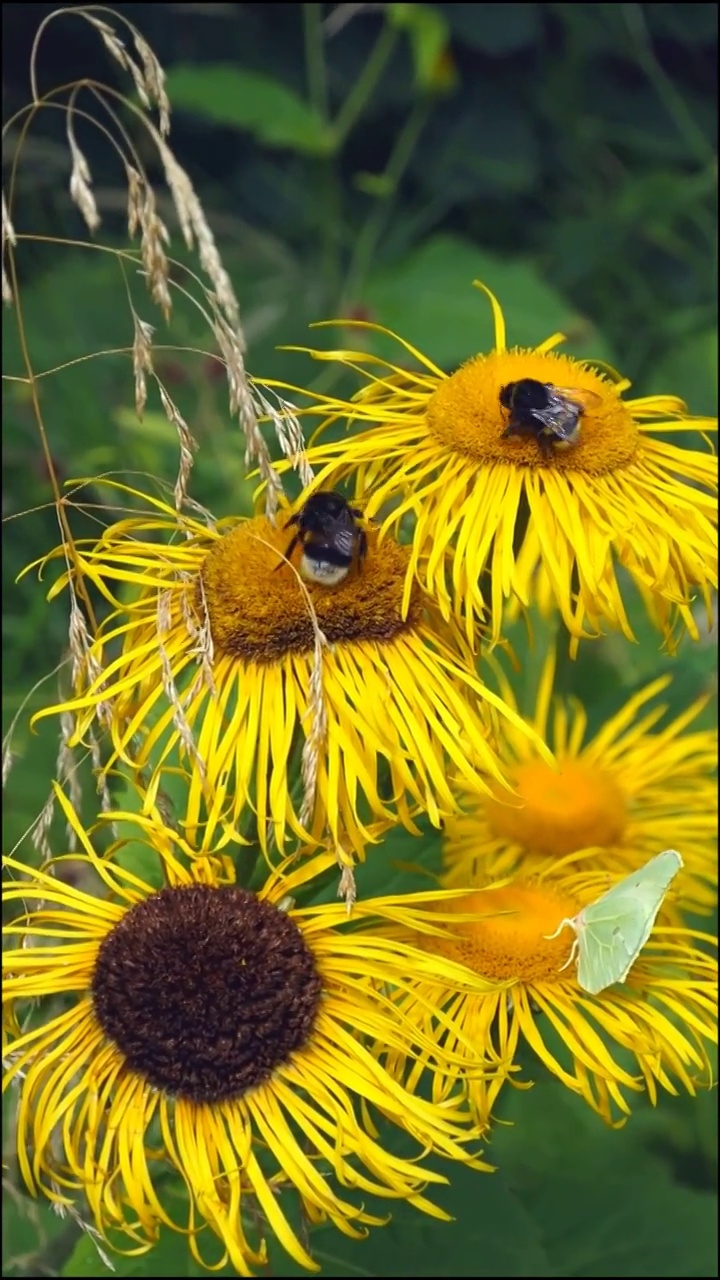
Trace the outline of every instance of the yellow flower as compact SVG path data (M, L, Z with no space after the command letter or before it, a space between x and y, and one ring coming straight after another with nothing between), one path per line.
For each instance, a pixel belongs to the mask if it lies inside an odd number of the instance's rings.
M400 993L398 1003L407 1017L416 1020L419 1035L432 1035L439 1007L451 1018L452 1028L435 1031L442 1050L466 1055L466 1089L479 1121L487 1124L505 1080L526 1088L528 1082L516 1079L521 1042L555 1076L612 1125L630 1113L627 1092L646 1092L654 1105L660 1088L676 1095L680 1086L693 1095L698 1084L712 1085L712 1070L706 1043L717 1041L717 939L680 927L656 927L625 981L592 996L579 987L568 929L551 938L564 918L571 918L610 887L610 878L584 869L585 859L575 856L535 877L522 875L476 887L465 897L442 903L443 909L459 913L453 940L400 928L392 936L414 942L464 965L483 978L506 987L483 993L442 991L436 982L419 981L414 991ZM433 1082L433 1099L440 1102L456 1077L437 1075ZM389 1062L402 1063L402 1057L392 1054Z
M295 1188L310 1223L330 1222L348 1236L363 1237L368 1226L383 1222L362 1207L366 1195L406 1200L424 1212L446 1216L422 1195L425 1185L446 1180L381 1145L372 1112L411 1136L422 1153L433 1151L489 1169L463 1145L477 1135L465 1103L436 1107L382 1067L378 1050L424 1060L429 1071L458 1069L451 1056L439 1054L383 995L387 984L404 991L417 980L444 979L463 990L470 975L456 965L380 935L378 926L397 920L423 928L422 895L380 898L356 905L353 920L364 927L350 932L344 905L293 907L292 896L335 863L328 854L282 866L257 893L222 879L218 860L192 858L178 834L156 827L151 844L167 885L155 890L119 862L126 841L117 841L100 857L68 802L55 788L82 852L56 858L41 871L7 858L5 898L22 903L22 915L5 929L3 1001L8 1008L5 1086L17 1087L17 1160L28 1189L63 1206L85 1193L96 1226L109 1246L138 1255L152 1247L162 1226L187 1233L193 1255L202 1265L218 1269L228 1260L241 1276L266 1263L265 1227L302 1267L317 1268L287 1217L281 1189ZM99 884L95 893L75 886L63 875L68 858ZM169 1172L184 1183L188 1207L181 1206Z
M715 420L688 418L685 404L670 395L624 400L629 381L553 350L564 337L557 333L533 349L507 348L502 311L488 290L495 320L495 350L469 360L450 376L399 336L366 321L341 322L384 333L402 346L398 364L361 350L310 350L311 357L355 369L367 382L349 401L319 394L306 413L325 416L324 428L342 419L370 428L337 441L316 444L308 453L310 463L321 468L314 482L321 489L351 479L369 517L384 511L383 530L395 529L412 512L415 522L405 604L416 577L438 601L445 615L463 618L471 642L477 618L490 618L493 637L500 637L505 603L513 598L525 607L532 601L537 576L543 574L572 636L600 633L607 623L632 638L615 569L623 565L637 586L662 605L651 614L668 635L679 624L698 638L690 603L698 591L710 608L710 587L717 584L717 504L708 490L717 490L717 457L678 447L652 437L651 431L682 433L715 427ZM502 389L524 378L577 392L586 402L578 441L566 448L540 447L537 437L505 436L510 414L499 402ZM420 369L403 367L408 354Z
M445 822L444 884L454 887L472 886L481 878L545 871L567 855L582 850L594 850L585 865L622 878L669 846L681 852L685 866L678 879L677 904L688 910L707 915L717 903L717 730L689 730L709 699L703 696L659 730L655 728L667 709L657 698L672 683L669 674L654 680L634 695L586 742L587 716L578 700L557 696L552 707L556 652L551 648L539 678L534 716L528 722L555 755L554 768L538 756L530 742L507 727L504 758L516 798L467 798L465 811ZM513 690L495 662L500 694L514 708Z
M290 534L262 517L225 523L224 534L151 499L155 510L149 517L124 520L108 528L99 541L76 546L74 574L94 584L113 608L91 643L75 698L39 714L75 713L77 743L99 715L109 727L113 751L107 768L119 761L143 769L177 768L178 758L190 767L186 833L205 848L243 836L237 825L249 805L254 811L263 850L273 842L282 852L288 832L302 840L329 841L362 857L365 846L399 821L415 832L414 815L424 811L436 827L457 805L448 775L478 794L504 782L491 735L496 717L509 715L519 735L524 722L484 686L445 639L428 625L419 592L413 593L404 619L401 604L409 551L369 530L369 550L361 568L335 587L303 582L295 568L301 547L285 562ZM139 589L129 601L117 595L128 582ZM298 794L301 748L305 798Z

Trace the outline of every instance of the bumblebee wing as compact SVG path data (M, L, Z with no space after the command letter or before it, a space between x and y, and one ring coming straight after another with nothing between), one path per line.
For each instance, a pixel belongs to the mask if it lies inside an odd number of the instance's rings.
M554 385L551 390L555 395L559 396L576 404L584 409L589 409L598 407L602 402L602 397L598 394L588 389L582 388L573 388Z
M348 556L352 556L354 550L355 540L355 534L353 528L340 528L335 534L333 540L337 551Z

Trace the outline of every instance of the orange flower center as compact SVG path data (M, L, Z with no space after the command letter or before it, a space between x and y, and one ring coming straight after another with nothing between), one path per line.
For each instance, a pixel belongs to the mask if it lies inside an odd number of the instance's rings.
M567 471L577 471L598 476L632 462L640 436L637 424L610 381L591 368L563 354L514 349L476 356L442 382L433 394L427 407L427 427L432 436L453 451L481 464L500 462L534 467L547 465ZM503 437L510 415L500 402L500 392L506 385L523 379L531 379L570 392L591 393L591 402L584 407L577 441L564 450L553 450L549 465L534 435Z
M559 857L590 847L611 847L622 840L627 818L625 800L615 781L600 770L575 760L564 761L557 773L542 761L529 761L518 766L511 777L519 798L516 804L494 799L488 800L485 809L489 825L496 836L517 844L526 851Z
M342 583L329 586L300 582L297 570L304 550L297 544L288 563L284 560L293 532L273 525L262 516L243 522L216 542L203 564L196 592L196 608L200 614L206 608L216 652L259 663L275 662L289 654L312 652L316 640L312 612L327 641L331 644L367 640L382 643L416 626L423 608L417 592L413 595L407 619L402 618L402 601L409 551L389 538L378 544L376 529L367 529L368 551L361 568L356 564Z
M556 939L548 939L563 919L574 917L582 906L573 896L553 891L540 882L526 881L495 889L481 890L443 904L442 910L466 914L477 911L477 921L457 923L452 941L443 939L423 940L423 945L438 950L447 958L462 964L484 977L498 981L514 980L527 984L567 979L573 976L572 967L563 968L569 958L573 936L569 930L563 930Z

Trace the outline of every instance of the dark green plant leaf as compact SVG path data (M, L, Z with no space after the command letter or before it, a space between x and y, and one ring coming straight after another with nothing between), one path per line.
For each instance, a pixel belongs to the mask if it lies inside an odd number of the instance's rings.
M667 1164L644 1146L645 1126L633 1131L633 1118L623 1130L608 1130L587 1106L558 1083L545 1081L526 1094L506 1090L500 1114L516 1123L496 1128L491 1153L503 1176L538 1227L550 1264L550 1275L565 1277L589 1277L716 1276L716 1209L713 1195L688 1189L674 1180ZM672 1109L674 1100L663 1093L658 1107Z
M530 192L538 182L540 149L535 123L519 101L513 87L489 77L464 86L463 91L434 113L426 129L412 165L413 172L429 200L442 191L449 205L482 198L496 203L511 194Z
M717 411L718 361L718 334L716 329L692 335L670 349L654 372L648 388L649 393L677 394L686 401L691 413L698 415L715 415ZM694 440L691 447L703 447ZM677 443L677 435L672 438Z
M402 828L397 828L390 832L381 845L368 847L366 862L357 868L356 877L359 893L364 898L414 892L426 892L434 888L437 882L435 878L441 871L441 849L442 833L431 826L425 818L419 821L422 833L417 837Z
M53 1266L51 1274L55 1274L72 1248L76 1228L72 1221L56 1214L47 1200L30 1197L23 1189L6 1180L4 1175L3 1180L2 1232L3 1236L3 1277L36 1277L48 1273L44 1268Z
M662 1158L677 1182L694 1189L716 1194L718 1181L718 1089L703 1089L694 1097L683 1095L672 1101L671 1105L646 1110L634 1120L646 1147L652 1154ZM687 923L702 930L717 931L717 910L713 920L695 918ZM713 1071L713 1078L717 1079L717 1049L710 1052Z
M312 155L330 154L333 149L333 139L318 113L284 84L266 75L243 69L224 63L204 65L179 64L172 68L167 77L167 90L175 107L191 111L211 122L247 130L267 146L288 148Z
M157 1243L149 1252L138 1257L125 1257L113 1252L110 1256L117 1276L150 1277L187 1277L202 1274L195 1266L189 1252L186 1238L178 1233L163 1230ZM64 1277L71 1277L75 1280L110 1275L101 1260L92 1240L84 1233L79 1238L71 1255L61 1273ZM230 1268L214 1273L223 1276L233 1276L237 1273Z
M706 3L683 3L682 7L677 5L662 3L647 3L644 7L650 29L654 35L674 40L687 45L706 43L710 45L717 40L718 21L717 9Z
M486 54L497 57L507 56L532 44L539 37L541 21L539 5L534 3L499 3L465 4L450 3L442 6L453 32L460 40Z
M445 1162L440 1169L449 1180L448 1187L430 1188L429 1197L454 1217L454 1221L442 1222L426 1216L407 1205L397 1205L388 1226L375 1229L364 1243L349 1247L337 1237L332 1245L317 1244L317 1258L323 1265L322 1276L466 1277L539 1277L552 1275L536 1221L508 1186L495 1174L485 1174Z
M506 318L508 345L532 346L559 329L572 339L571 350L582 344L585 358L609 359L608 349L586 320L543 280L532 262L499 259L457 236L437 235L426 242L423 247L394 266L378 270L369 281L362 296L372 318L403 336L445 369L451 369L478 351L492 349L493 336L490 306L482 293L471 286L474 278L485 282L498 297Z
M387 5L387 12L390 23L408 32L412 52L416 83L420 89L432 89L438 86L438 74L442 56L448 46L449 36L448 25L442 9L430 4L403 3Z

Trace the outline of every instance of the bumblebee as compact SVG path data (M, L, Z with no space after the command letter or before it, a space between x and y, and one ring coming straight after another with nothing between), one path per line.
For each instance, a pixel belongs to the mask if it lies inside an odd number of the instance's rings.
M546 459L557 449L567 449L576 444L580 434L582 417L586 409L600 402L600 397L591 391L559 387L530 378L510 382L500 390L499 399L501 406L510 413L502 438L517 436L535 436Z
M286 522L284 529L296 524L297 529L288 546L285 555L288 560L299 541L303 549L299 571L306 580L326 586L336 586L345 579L356 558L359 572L367 552L367 538L365 532L356 524L356 518L362 518L362 513L347 502L345 498L331 491L319 491L309 497L300 510Z

